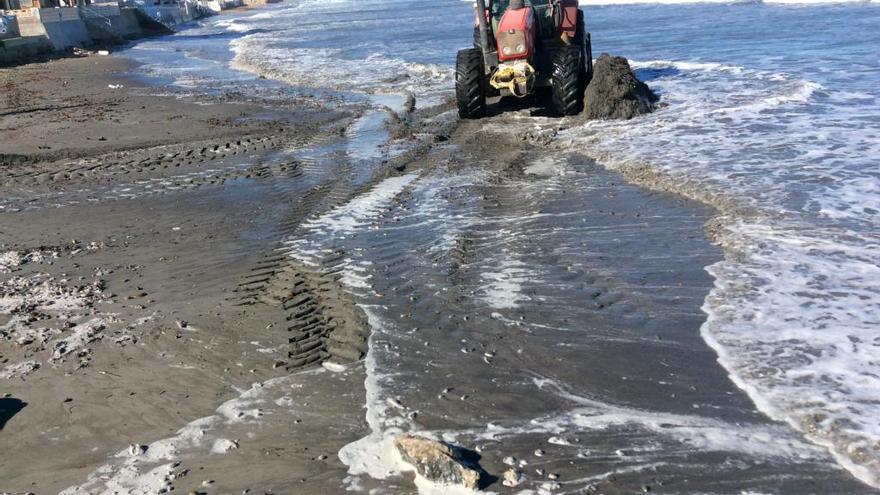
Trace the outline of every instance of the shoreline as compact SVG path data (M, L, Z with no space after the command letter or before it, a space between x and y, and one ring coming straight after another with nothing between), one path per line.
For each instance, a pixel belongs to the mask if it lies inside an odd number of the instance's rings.
M31 9L9 10L9 33L5 28L0 39L0 67L12 67L78 56L89 50L106 50L148 38L173 33L177 27L186 28L187 24L216 15L246 11L258 7L282 2L282 0L213 0L213 6L206 7L200 3L184 0L171 4L158 4L133 8L128 5L103 5L80 9L76 6L58 7L51 9L35 8Z
M761 414L730 381L697 329L705 318L698 308L713 285L700 263L720 258L703 237L705 223L717 217L709 208L617 180L625 176L533 140L510 139L491 126L509 124L499 115L482 124L461 123L451 131L426 116L426 127L444 137L423 153L379 164L363 182L351 172L365 165L337 152L359 116L307 98L291 97L282 103L201 101L199 96L157 96L158 89L121 76L130 62L105 57L53 61L13 74L29 89L30 111L0 115L5 154L33 157L2 165L6 202L0 210L1 253L23 253L18 265L0 272L6 293L36 297L33 287L47 287L72 297L69 310L37 306L26 329L59 329L22 346L4 333L3 365L37 361L41 366L8 382L11 396L28 403L4 424L2 442L28 446L28 455L0 461L0 472L14 491L101 490L100 467L108 464L121 486L162 487L227 494L246 489L342 493L349 469L334 454L368 434L362 407L383 408L386 423L451 437L482 452L484 469L500 476L506 455L529 460L529 475L536 483L572 483L581 476L603 493L628 493L646 486L679 492L718 487L766 489L782 482L790 491L871 493ZM391 324L370 350L372 362L413 373L413 382L383 382L370 405L363 383L372 379L360 364L343 365L343 371L298 368L291 361L316 340L290 341L301 308L314 306L336 318L369 301L381 304ZM68 334L99 317L102 330L88 332L62 360L45 360ZM361 476L358 487L415 491L408 476L384 481ZM636 446L648 446L661 445L653 471L627 470L638 463ZM387 177L418 174L389 199L378 193ZM325 278L326 273L360 274L369 273L367 288ZM727 458L756 470L748 477L734 466L703 473L700 467ZM433 225L428 207L439 197L452 214ZM771 454L775 442L807 457L799 463ZM614 435L580 422L579 414L615 425ZM82 122L69 102L104 109ZM375 230L344 229L341 213ZM771 436L753 451L743 446L756 433ZM584 232L586 248L560 233ZM76 88L58 102L51 88ZM48 151L43 120L54 121ZM546 429L523 418L552 419ZM510 239L495 236L496 225L510 232ZM712 432L734 445L712 444ZM146 474L163 465L159 482ZM587 335L564 331L575 322ZM505 298L495 300L486 287L495 287ZM629 252L642 253L647 261L626 258ZM573 211L584 220L566 224ZM582 194L567 191L579 180ZM672 424L672 433L651 424ZM1 314L3 326L17 319ZM568 444L548 442L561 435ZM604 454L622 450L618 460Z
M755 226L767 224L771 220L778 220L782 229L787 226L784 220L791 212L762 210L759 206L735 198L704 184L696 186L686 174L657 170L650 165L609 159L607 153L591 150L585 153L606 169L623 177L630 183L648 190L683 197L701 204L715 212L704 224L703 235L723 253L723 259L704 268L712 276L713 286L701 308L707 318L699 330L707 346L718 355L718 363L727 373L729 379L743 393L747 395L757 411L773 421L787 425L812 444L827 451L841 468L873 490L880 489L880 477L876 474L877 458L871 447L855 447L865 441L857 434L840 436L820 412L807 410L796 413L786 410L773 400L764 383L750 382L743 374L757 372L743 367L730 348L722 343L723 337L712 325L723 325L731 318L730 309L719 309L723 299L731 292L742 291L741 282L731 281L730 271L761 250L755 245L763 240L758 237L745 236L738 226L743 223ZM563 140L560 148L574 146L572 141ZM832 228L828 228L828 235L844 235ZM796 217L791 223L798 228Z
M723 297L715 293L724 289L716 267L725 264L734 265L755 250L753 246L743 244L742 239L738 239L734 226L743 221L757 223L781 214L764 211L705 186L695 188L687 177L657 170L648 165L633 163L604 164L608 157L602 153L584 153L611 172L620 174L627 182L647 190L686 198L705 206L714 212L703 225L703 236L723 253L723 259L704 268L712 276L713 286L701 308L707 318L700 328L700 335L707 346L718 356L717 364L724 369L729 379L739 391L748 396L755 409L772 421L787 425L812 444L827 451L841 468L871 489L880 489L880 480L870 466L874 458L870 452L855 454L856 459L846 454L851 444L844 441L834 442L828 434L833 433L833 429L824 431L820 428L821 418L818 414L803 414L795 416L782 410L775 404L755 385L742 377L730 352L709 329L713 319L723 320L725 316L713 314L710 307L711 301Z

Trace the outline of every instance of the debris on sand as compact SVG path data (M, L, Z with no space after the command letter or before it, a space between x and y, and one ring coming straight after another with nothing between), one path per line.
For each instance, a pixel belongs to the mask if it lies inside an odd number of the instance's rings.
M469 466L462 457L460 450L450 445L419 436L413 435L400 435L394 439L394 444L404 461L412 466L419 475L432 482L447 485L460 485L466 488L474 490L478 489L480 475L479 471Z
M0 379L23 378L34 371L40 368L40 363L34 360L30 360L15 364L6 366L0 373Z
M9 273L15 268L21 265L23 260L21 254L15 251L9 251L4 253L0 253L0 273Z
M5 277L0 282L0 342L11 342L20 347L15 352L26 357L34 357L38 353L49 350L48 363L56 365L75 357L81 367L88 362L91 352L90 345L108 335L107 328L112 324L119 322L115 314L102 312L96 306L100 303L111 300L112 295L105 293L105 281L96 276L90 282L84 277L79 277L79 283L75 283L65 276L57 278L47 273L37 272L17 276ZM49 264L59 257L57 251L40 249L29 252L19 252L15 257L8 252L0 254L5 266L14 272L21 271L20 267L26 264ZM0 378L22 378L42 368L34 361L7 367L0 372Z
M39 346L43 344L54 335L61 333L66 329L74 326L78 318L89 312L93 304L103 297L102 281L97 280L90 284L75 286L60 283L47 274L38 274L27 277L13 277L0 283L0 315L8 316L6 323L0 327L0 339L13 341L22 346L34 343ZM67 322L62 328L47 328L40 324L44 321Z
M231 440L223 438L215 440L211 448L211 453L216 454L223 454L232 450L238 449L239 445L237 440Z
M630 119L636 116L652 112L659 98L646 84L638 80L625 57L613 57L604 52L594 64L593 77L586 90L583 117L587 119Z
M44 263L52 264L52 260L59 258L59 251L46 248L42 248L33 250L29 252L9 251L0 253L0 273L10 273L15 271L24 264L29 263L39 264Z
M101 318L93 318L83 323L79 324L66 334L64 338L59 339L53 342L53 350L50 358L50 362L57 362L62 360L66 356L74 352L86 354L90 351L86 348L88 344L102 338L102 333L105 329L107 325L107 321Z
M128 452L130 456L139 456L144 454L148 451L149 447L148 445L138 444L131 444L129 447Z

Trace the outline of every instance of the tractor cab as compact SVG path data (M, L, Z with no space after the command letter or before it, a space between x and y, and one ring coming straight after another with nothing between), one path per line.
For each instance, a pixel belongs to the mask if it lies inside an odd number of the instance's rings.
M524 8L531 9L536 20L537 38L542 39L552 37L555 32L556 25L553 21L553 15L552 0L492 0L487 4L491 20L491 32L497 33L498 25L502 17L509 7L511 3L522 5Z

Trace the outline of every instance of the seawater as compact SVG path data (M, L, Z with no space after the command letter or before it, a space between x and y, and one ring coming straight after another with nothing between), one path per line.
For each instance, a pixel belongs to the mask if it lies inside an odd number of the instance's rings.
M596 157L607 167L624 171L648 170L658 174L664 187L719 206L716 239L726 248L726 259L707 268L717 281L703 307L708 317L701 332L733 379L769 417L785 421L815 442L828 448L841 464L866 483L880 487L880 426L875 419L880 397L880 193L880 50L880 9L876 3L645 3L629 1L614 6L588 1L585 20L594 37L594 54L608 52L629 57L640 76L659 92L666 107L652 115L625 122L595 122L572 127L558 136L557 145ZM305 0L205 20L177 35L145 41L132 47L126 54L145 62L142 72L185 88L220 91L231 88L258 91L272 85L292 91L335 92L354 100L383 101L383 95L413 95L420 107L441 103L452 94L454 53L470 42L472 13L469 1Z

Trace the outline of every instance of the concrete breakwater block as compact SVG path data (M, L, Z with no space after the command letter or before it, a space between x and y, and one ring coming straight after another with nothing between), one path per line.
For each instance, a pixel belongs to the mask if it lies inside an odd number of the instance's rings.
M18 25L17 18L14 16L0 14L0 40L20 37L20 31Z
M39 19L42 24L43 31L56 50L63 50L72 47L80 47L92 45L92 39L84 22L75 8L56 8L54 9L38 9Z
M643 82L638 80L625 57L613 57L604 52L594 64L593 77L586 90L585 95L584 111L582 117L586 119L630 119L636 116L652 112L660 98Z
M50 53L55 49L52 44L45 36L40 37L14 38L10 39L0 40L0 66L11 65L29 61ZM0 165L7 165L7 159L12 159L12 157L5 155L0 155Z

